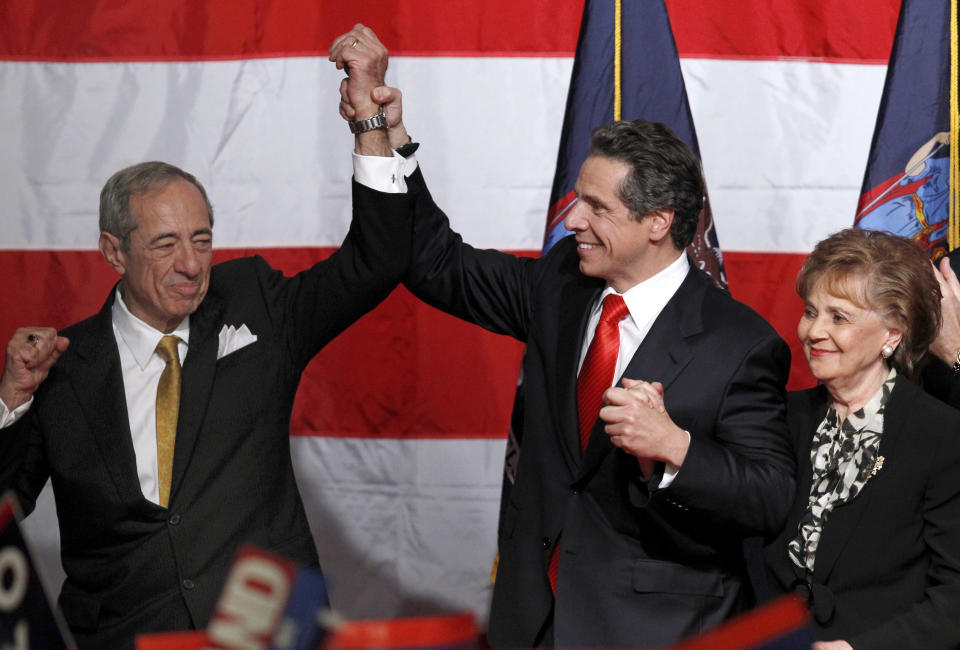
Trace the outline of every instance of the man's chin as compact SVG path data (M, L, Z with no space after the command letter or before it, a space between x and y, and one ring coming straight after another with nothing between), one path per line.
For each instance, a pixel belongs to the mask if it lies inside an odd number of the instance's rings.
M585 262L582 258L580 262L578 268L582 274L588 277L598 277L597 272L595 267L588 262Z
M197 297L183 298L179 298L174 301L170 312L177 315L182 319L194 313L202 301L203 295Z

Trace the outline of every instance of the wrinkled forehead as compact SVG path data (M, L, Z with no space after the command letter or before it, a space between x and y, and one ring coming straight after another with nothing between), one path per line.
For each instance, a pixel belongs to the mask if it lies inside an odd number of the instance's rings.
M165 183L156 185L144 191L130 195L129 206L137 226L148 230L158 227L169 227L172 223L177 223L189 229L211 228L211 224L206 204L200 191L190 182L180 177Z

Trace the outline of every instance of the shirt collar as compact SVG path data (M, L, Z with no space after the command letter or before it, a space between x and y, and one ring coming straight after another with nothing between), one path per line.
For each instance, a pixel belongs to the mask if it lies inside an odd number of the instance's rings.
M629 312L636 322L640 322L636 315L650 312L659 313L683 282L689 272L690 266L686 253L682 253L675 261L653 276L635 285L622 294L617 294L622 296ZM594 307L594 312L600 312L605 296L618 293L611 287L607 286Z
M128 348L141 369L145 369L155 351L156 347L160 340L165 334L149 325L131 313L123 300L119 285L116 291L111 316L115 332ZM184 343L188 343L189 335L189 314L175 329L172 334L180 338Z

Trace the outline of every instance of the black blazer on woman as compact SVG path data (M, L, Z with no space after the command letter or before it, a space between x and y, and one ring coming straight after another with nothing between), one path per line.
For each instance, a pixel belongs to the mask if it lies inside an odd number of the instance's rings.
M805 586L787 554L787 543L796 536L798 523L805 512L810 492L812 468L810 454L813 435L826 413L829 397L823 387L788 394L788 421L797 459L797 493L785 528L764 553L771 585L784 592L796 590L809 599L816 638L826 640L844 639L856 648L960 648L960 412L927 395L903 376L899 376L886 406L883 433L878 451L884 463L854 500L837 506L824 524L811 583Z

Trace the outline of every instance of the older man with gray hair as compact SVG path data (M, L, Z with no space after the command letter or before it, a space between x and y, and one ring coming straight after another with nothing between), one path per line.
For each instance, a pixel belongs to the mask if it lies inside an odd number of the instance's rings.
M80 648L132 648L137 633L206 627L237 546L249 542L307 565L318 566L317 553L291 467L288 431L293 400L303 369L322 347L389 294L407 265L411 224L407 195L387 195L354 184L354 218L341 248L329 258L288 279L258 256L212 265L213 213L204 188L192 175L164 162L147 162L121 170L106 183L101 196L99 250L120 279L99 313L58 333L50 327L21 327L8 343L0 393L0 489L12 488L28 513L48 478L52 481L61 533L62 561L67 576L58 601ZM392 156L382 129L357 133L356 152L376 156Z

